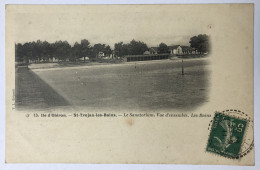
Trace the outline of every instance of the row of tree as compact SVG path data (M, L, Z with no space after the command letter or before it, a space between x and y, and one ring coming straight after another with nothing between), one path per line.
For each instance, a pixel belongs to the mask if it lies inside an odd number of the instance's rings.
M139 41L133 40L129 43L125 44L123 42L115 43L114 48L115 50L115 54L120 57L127 55L142 55L145 51L149 50L149 49L146 43Z
M57 41L54 43L50 43L46 41L42 41L38 40L39 41L28 42L23 44L19 43L15 45L16 55L16 61L29 61L27 60L37 61L41 60L45 61L49 61L50 57L51 59L55 58L59 60L65 60L69 59L71 61L75 61L80 58L84 58L88 57L91 58L97 58L100 52L104 53L105 56L110 56L112 53L117 56L121 57L125 55L138 55L143 54L144 51L148 50L147 46L144 42L132 40L129 44L124 44L123 42L115 43L114 50L114 54L109 45L103 44L98 43L91 46L89 40L83 39L80 43L76 42L72 47L67 41Z
M30 60L35 61L39 60L48 61L51 59L55 58L59 60L65 60L69 59L70 61L74 61L80 58L82 58L91 57L93 58L97 56L100 51L104 52L107 55L111 55L112 51L109 45L101 44L96 44L93 46L91 46L89 41L85 39L83 39L80 43L76 42L72 47L67 41L57 41L54 43L50 43L46 41L42 41L38 40L39 41L28 42L23 44L19 43L15 45L16 54L15 52L16 61L26 61Z
M144 54L145 51L149 51L149 49L146 43L139 41L132 40L130 43L125 44L122 42L116 43L114 47L115 49L116 55L122 57L120 56L131 55L140 55ZM168 46L164 43L160 43L158 48L156 52L160 54L170 53Z
M88 57L90 58L94 58L98 57L100 52L104 53L105 56L109 56L112 54L116 56L121 57L127 55L142 55L144 52L149 50L147 44L141 41L132 40L128 43L119 42L114 44L114 53L109 45L103 44L98 43L91 46L89 40L84 39L79 43L76 41L72 47L67 41L57 41L53 43L50 43L46 41L42 41L38 40L39 41L28 42L23 44L19 43L15 45L15 53L16 61L40 61L38 60L48 61L51 59L55 58L59 60L65 60L69 59L71 61L75 61L80 58L84 58ZM190 40L190 46L195 49L201 52L209 52L209 38L206 34L200 35L192 37ZM158 53L168 53L169 51L168 47L165 43L161 43L158 48Z

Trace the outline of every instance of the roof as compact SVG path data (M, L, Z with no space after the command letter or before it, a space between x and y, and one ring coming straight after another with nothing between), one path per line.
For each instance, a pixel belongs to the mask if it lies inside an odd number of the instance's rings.
M146 51L142 54L147 55L151 54L150 53L149 51Z
M177 45L172 45L174 46L169 46L167 47L171 50L176 49L180 46L181 47L183 51L190 50L195 50L193 48L189 46Z
M172 46L168 46L169 50L177 49L180 45L174 45ZM181 45L181 47L182 47L182 46Z
M183 51L190 50L194 50L192 47L188 46L181 46Z
M158 47L151 47L150 49L154 50L156 53L158 51Z
M158 51L154 49L155 47L153 49L153 47L148 50L152 53L156 53Z

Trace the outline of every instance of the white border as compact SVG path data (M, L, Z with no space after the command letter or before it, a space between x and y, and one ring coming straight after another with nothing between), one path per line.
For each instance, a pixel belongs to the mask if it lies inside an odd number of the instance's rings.
M206 169L217 170L221 169L223 170L227 169L232 170L236 169L240 170L255 169L260 169L260 158L259 160L260 151L259 147L260 135L258 135L260 128L260 101L259 103L260 97L260 89L258 85L260 85L260 76L259 78L260 70L260 47L259 36L260 24L260 1L254 0L177 0L173 1L169 0L122 0L98 0L90 0L86 1L82 0L13 0L1 0L0 3L0 68L0 170L4 169L7 170L19 169L20 170L33 170L38 169L47 170L60 170L75 169L79 170L88 169L109 169L113 170L122 169L127 170L134 169L136 170L141 169L158 170L162 169L166 170L175 168L179 170L187 170L193 169L197 170ZM225 166L203 165L170 165L172 164L165 165L153 164L149 165L145 164L5 164L5 44L5 4L205 4L208 3L255 3L254 28L254 100L255 134L255 166L250 167L248 166Z

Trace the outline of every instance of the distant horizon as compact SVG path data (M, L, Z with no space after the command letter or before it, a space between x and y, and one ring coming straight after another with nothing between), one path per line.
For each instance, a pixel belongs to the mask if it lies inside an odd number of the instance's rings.
M157 45L151 45L146 42L142 40L139 40L134 38L128 41L119 41L114 43L114 44L110 45L111 43L110 44L102 42L92 43L91 40L90 40L86 38L82 38L82 39L78 41L71 42L70 42L67 40L56 40L52 41L44 40L39 39L31 41L17 42L15 42L15 44L19 44L19 43L23 44L31 42L37 42L39 40L42 42L47 41L49 43L54 43L58 41L66 41L72 46L77 42L80 44L81 40L82 40L85 39L89 41L91 46L95 46L94 45L99 43L102 44L109 45L111 49L115 50L114 49L114 45L116 43L123 42L125 44L130 43L132 40L139 41L146 43L149 48L155 47L159 47L159 45L160 43L164 43L168 46L180 45L183 46L190 46L189 40L190 42L190 40L189 38L187 43L173 43L169 44L163 41L159 42ZM198 35L194 35L192 36L196 36ZM190 39L191 37L192 37L191 35Z

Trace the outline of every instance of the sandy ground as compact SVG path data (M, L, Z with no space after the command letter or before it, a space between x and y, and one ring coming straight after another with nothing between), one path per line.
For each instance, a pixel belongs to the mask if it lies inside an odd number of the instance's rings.
M181 60L169 60L151 61L135 62L116 64L87 66L56 68L32 68L28 70L20 70L16 75L16 89L18 89L16 94L18 102L17 101L18 108L25 109L41 109L65 106L77 109L123 111L127 110L150 111L156 111L176 109L179 110L192 110L208 101L209 83L210 74L209 73L209 62L205 59L188 59L184 60L184 68L185 74L181 75Z

